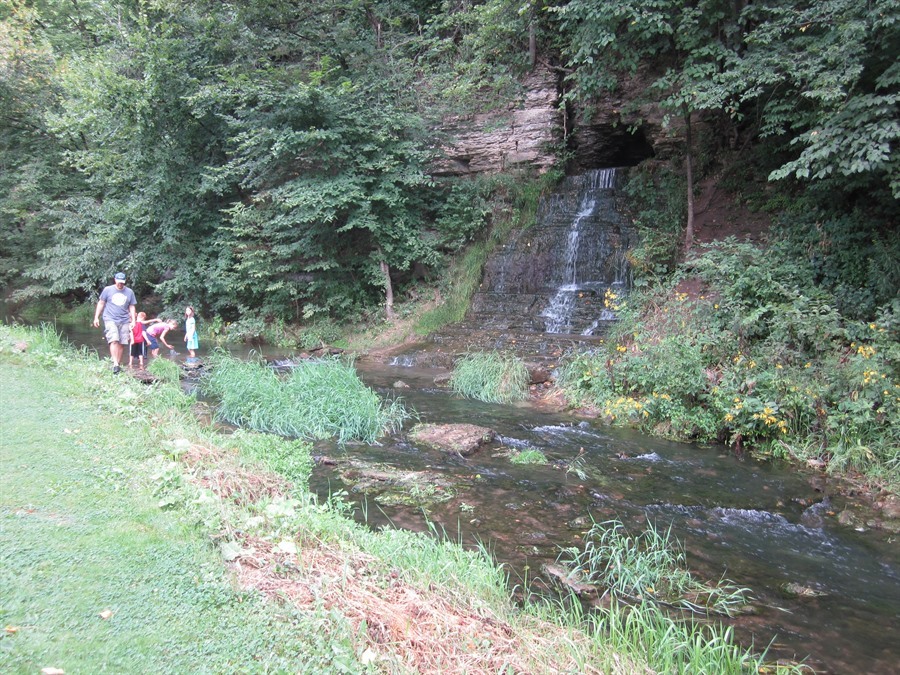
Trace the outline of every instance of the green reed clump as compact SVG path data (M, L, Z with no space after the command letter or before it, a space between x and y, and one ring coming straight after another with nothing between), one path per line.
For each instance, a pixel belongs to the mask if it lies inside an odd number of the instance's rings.
M492 403L508 403L526 398L529 379L528 370L523 361L513 355L496 352L475 352L467 355L457 362L451 377L451 386L455 392L465 397Z
M172 383L179 383L181 375L181 367L175 362L165 358L151 358L147 366L147 371L158 379L165 382Z
M599 614L594 624L594 634L601 636L613 654L622 653L639 655L652 665L655 673L708 673L740 675L761 672L795 673L812 672L798 665L788 664L773 666L771 671L765 661L765 654L759 655L736 644L732 628L719 625L703 625L690 621L677 621L653 604L622 606L615 602L610 609ZM614 660L606 665L611 669L616 664Z
M337 437L339 441L360 440L372 442L385 433L399 428L411 415L399 400L385 401L362 383L351 364L335 359L300 361L287 376L282 376L262 363L241 361L224 353L213 358L209 374L201 382L205 393L219 400L218 416L222 419L254 430L301 438L322 438Z
M513 452L510 457L510 461L515 464L525 464L540 465L547 464L548 462L546 455L539 449L531 447L528 447L520 451Z
M706 584L694 578L687 567L685 550L672 535L671 528L661 531L649 522L645 530L635 535L631 534L619 520L594 524L586 536L583 549L572 548L564 549L559 561L579 573L585 581L602 587L621 597L632 599L646 599L674 604L695 611L729 614L738 607L747 604L746 589L739 588L724 580L715 585Z

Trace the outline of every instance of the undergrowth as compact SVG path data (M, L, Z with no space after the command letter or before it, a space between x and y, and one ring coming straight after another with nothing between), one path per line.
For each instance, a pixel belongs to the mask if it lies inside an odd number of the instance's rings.
M592 403L609 423L635 425L648 433L680 439L719 441L765 453L826 462L830 472L860 472L897 490L900 483L900 300L886 303L871 320L852 319L838 311L830 294L813 283L813 271L774 243L767 248L726 240L702 249L666 283L632 295L618 309L620 321L600 348L572 355L562 369L560 383L571 402ZM699 284L699 291L687 292L682 284Z

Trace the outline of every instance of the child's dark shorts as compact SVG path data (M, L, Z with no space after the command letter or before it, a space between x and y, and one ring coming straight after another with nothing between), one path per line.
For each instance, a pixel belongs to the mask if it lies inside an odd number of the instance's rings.
M148 338L147 347L150 351L154 350L159 349L159 344L155 337L151 336L147 336Z
M146 354L145 348L146 344L145 342L140 342L131 344L130 349L130 353L132 357L144 357Z

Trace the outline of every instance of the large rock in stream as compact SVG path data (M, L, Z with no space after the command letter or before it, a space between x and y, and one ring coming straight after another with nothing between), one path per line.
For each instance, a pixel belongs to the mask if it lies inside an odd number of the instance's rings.
M409 433L410 439L445 452L458 454L464 457L470 456L484 445L493 441L496 437L496 433L491 429L471 424L418 424L411 429Z

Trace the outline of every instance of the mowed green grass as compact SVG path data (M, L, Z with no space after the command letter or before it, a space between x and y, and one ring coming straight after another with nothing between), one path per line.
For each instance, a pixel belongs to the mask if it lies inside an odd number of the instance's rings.
M143 465L158 453L144 433L130 429L130 424L67 392L55 372L0 362L0 673L35 673L49 666L73 673L299 672L306 650L286 611L231 586L219 555L191 523L180 520L179 513L159 510ZM111 618L100 617L108 609Z

